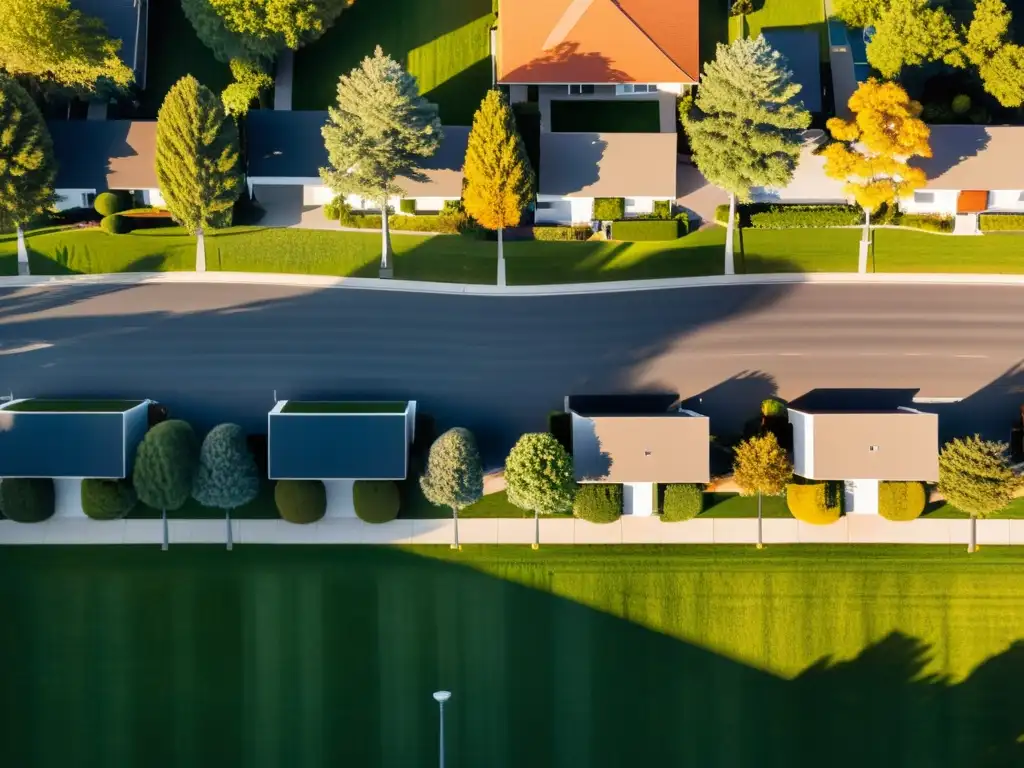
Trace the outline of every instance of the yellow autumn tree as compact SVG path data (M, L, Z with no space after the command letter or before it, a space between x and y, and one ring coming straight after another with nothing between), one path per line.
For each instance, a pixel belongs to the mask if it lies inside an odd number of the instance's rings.
M930 129L920 118L922 106L911 99L903 88L892 82L881 82L872 77L861 84L848 103L855 117L848 121L838 118L829 119L826 126L836 141L824 149L825 173L830 177L845 182L845 191L865 212L865 241L870 237L870 216L884 204L894 204L925 185L927 178L923 170L907 163L911 157L932 157L929 143Z

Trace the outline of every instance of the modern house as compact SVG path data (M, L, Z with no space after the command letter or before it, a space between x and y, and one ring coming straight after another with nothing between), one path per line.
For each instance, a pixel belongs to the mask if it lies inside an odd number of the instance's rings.
M865 410L836 408L796 402L789 407L789 421L793 428L794 474L809 480L845 482L844 507L847 514L878 514L879 483L883 481L907 481L938 482L938 415L903 406Z
M661 131L675 133L675 99L684 89L698 81L700 68L700 17L698 0L500 0L496 46L497 82L510 86L511 102L527 101L529 87L536 87L540 105L542 130L550 130L550 101L573 99L583 100L628 99L656 100L661 104Z
M542 133L540 137L541 167L538 188L536 219L537 224L589 224L594 218L594 202L596 198L620 197L625 199L626 216L652 212L655 200L675 200L676 194L676 134L646 133Z
M158 185L155 168L156 120L66 120L48 122L58 166L55 188L58 197L57 210L91 206L95 195L103 191L122 190L133 193L136 204L159 206L164 204Z
M708 417L675 406L668 410L649 412L644 408L617 408L615 398L579 398L567 397L565 408L571 414L573 463L576 480L581 483L615 483L623 485L623 515L651 516L657 507L657 484L680 483L708 483L710 478L710 426Z
M148 34L148 0L71 0L72 7L91 17L97 18L102 21L109 35L121 43L119 54L121 59L134 73L136 83L140 89L146 86Z
M321 130L328 118L327 111L290 111L254 110L247 116L247 173L250 193L259 201L291 199L295 207L306 208L322 206L334 199L334 193L321 179L320 170L329 164ZM421 162L422 174L414 178L404 178L400 182L406 198L415 200L417 212L439 212L447 200L460 200L464 176L462 171L468 140L469 127L444 126L444 137L437 153ZM357 195L348 195L347 202L356 210L379 210L379 202L366 200ZM399 210L400 198L395 197L388 203L395 211Z
M278 402L268 415L268 477L274 480L291 479L346 480L366 479L383 480L401 480L407 477L409 448L414 438L416 401L380 402L285 401Z

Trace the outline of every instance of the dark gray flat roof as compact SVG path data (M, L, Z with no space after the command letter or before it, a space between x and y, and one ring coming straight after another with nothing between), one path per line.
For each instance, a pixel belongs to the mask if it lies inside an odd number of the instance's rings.
M407 471L407 416L403 413L340 413L316 414L291 412L269 414L269 476L274 479L404 479Z
M124 417L122 413L109 413L25 412L2 409L0 413L0 477L46 477L123 478L126 472L125 461Z
M104 24L110 37L121 41L120 58L130 67L135 67L134 59L137 35L138 13L134 0L72 0L71 6L87 15L100 19Z
M793 72L793 81L800 84L802 88L796 98L802 101L806 109L813 113L822 111L822 93L819 48L820 43L817 28L774 28L764 29L762 33L769 44L786 58L788 67Z

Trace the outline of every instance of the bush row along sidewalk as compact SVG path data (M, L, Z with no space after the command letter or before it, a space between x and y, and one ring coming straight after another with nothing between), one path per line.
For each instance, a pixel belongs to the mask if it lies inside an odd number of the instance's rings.
M547 545L620 544L755 544L757 537L757 519L697 519L682 523L664 523L656 518L625 517L603 526L572 518L540 520L540 542ZM452 519L400 519L375 526L350 518L327 518L315 524L296 525L280 520L232 520L232 538L235 544L369 544L373 545L448 544L452 541ZM970 522L962 519L921 519L896 524L872 515L852 515L826 526L811 525L792 519L763 519L763 535L766 545L798 543L966 545ZM163 535L162 521L131 519L103 522L84 519L54 518L31 526L0 520L0 545L161 544ZM460 519L459 537L462 544L493 544L530 545L534 535L533 519ZM225 544L227 533L225 520L172 520L168 522L170 544ZM985 545L1024 545L1024 520L988 520L977 521L978 543Z

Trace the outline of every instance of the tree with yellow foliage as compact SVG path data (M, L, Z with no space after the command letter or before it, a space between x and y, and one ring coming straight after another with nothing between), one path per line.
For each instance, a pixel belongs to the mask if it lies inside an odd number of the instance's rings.
M502 229L519 225L522 212L532 199L534 185L533 174L523 142L518 132L512 110L499 90L490 90L475 114L468 141L464 170L465 184L463 199L466 212L482 226L499 233L499 260L502 256Z
M825 173L830 177L845 182L845 191L865 212L864 244L870 241L870 216L884 204L894 204L923 186L928 181L924 171L907 163L912 156L932 157L929 141L930 129L920 118L921 104L911 99L903 88L896 83L879 81L871 78L861 84L848 103L854 117L849 121L838 118L828 119L826 126L836 141L822 151L825 161ZM861 247L860 271L866 271L866 247Z

